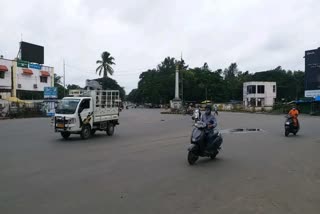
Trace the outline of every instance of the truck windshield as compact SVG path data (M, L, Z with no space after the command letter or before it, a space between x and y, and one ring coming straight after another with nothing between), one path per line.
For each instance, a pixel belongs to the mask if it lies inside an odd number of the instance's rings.
M78 104L80 100L81 99L67 99L60 101L57 107L56 112L58 114L74 114L77 108Z

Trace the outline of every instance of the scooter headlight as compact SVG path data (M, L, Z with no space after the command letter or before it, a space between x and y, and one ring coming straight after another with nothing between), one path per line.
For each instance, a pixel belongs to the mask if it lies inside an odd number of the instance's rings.
M290 125L290 122L287 122L284 124L289 125Z

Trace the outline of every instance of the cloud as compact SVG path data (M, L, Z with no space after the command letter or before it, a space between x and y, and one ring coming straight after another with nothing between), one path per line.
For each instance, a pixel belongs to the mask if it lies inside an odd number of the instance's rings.
M45 64L54 66L56 73L61 75L63 71L63 58L66 62L66 83L84 85L85 79L98 77L95 73L96 61L104 50L109 51L116 59L115 73L114 78L129 91L137 86L140 72L155 67L167 56L179 57L182 51L186 62L192 67L201 65L206 61L212 69L225 68L232 62L237 62L241 70L248 70L253 72L273 68L279 65L288 69L304 69L303 55L305 50L320 47L320 18L317 14L320 9L320 2L315 0L300 1L296 0L271 0L267 1L253 0L240 1L236 0L201 0L197 1L189 0L158 0L120 1L113 0L105 1L101 0L83 1L77 0L65 1L61 0L53 1L30 0L26 2L11 0L3 4L0 16L0 53L7 58L13 58L17 55L19 42L23 33L23 40L45 46Z

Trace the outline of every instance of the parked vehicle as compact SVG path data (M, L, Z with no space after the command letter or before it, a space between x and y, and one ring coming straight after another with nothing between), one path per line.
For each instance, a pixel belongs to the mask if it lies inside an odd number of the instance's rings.
M191 141L191 145L188 149L188 158L187 158L190 165L192 165L197 161L199 157L209 157L212 159L216 158L218 154L221 147L220 147L223 141L221 134L217 129L214 129L212 138L213 142L212 141L209 145L206 139L206 131L207 125L200 121L194 125L195 127L192 132Z
M82 139L86 139L95 134L96 131L105 131L110 136L114 134L115 125L119 125L118 119L119 119L119 90L71 90L68 97L63 98L57 107L53 122L54 122L54 128L55 132L60 132L62 137L65 139L69 138L71 134L80 134Z
M292 116L288 115L286 117L285 125L284 123L285 129L285 136L287 137L291 133L295 135L297 134L300 128L300 125L298 120L297 122L297 126L295 126L294 121Z

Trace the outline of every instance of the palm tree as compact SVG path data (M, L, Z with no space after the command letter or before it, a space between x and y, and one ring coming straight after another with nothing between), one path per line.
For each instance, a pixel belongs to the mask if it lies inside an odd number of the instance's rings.
M111 56L109 52L106 51L101 54L101 56L102 60L97 60L96 63L99 64L99 65L96 70L96 72L99 72L99 76L101 76L103 70L103 78L106 78L108 76L108 72L111 76L114 72L114 71L111 65L115 65L114 61L114 57Z

